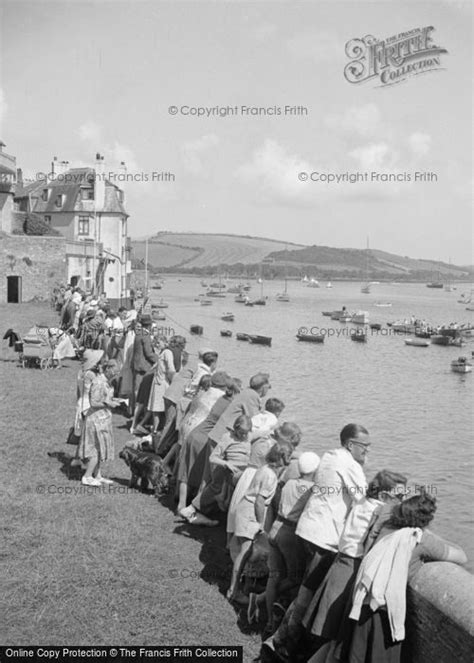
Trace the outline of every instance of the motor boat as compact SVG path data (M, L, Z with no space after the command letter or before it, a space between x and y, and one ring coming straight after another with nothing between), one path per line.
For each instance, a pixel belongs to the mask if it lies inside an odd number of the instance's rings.
M353 330L354 333L351 333L350 336L352 341L360 342L364 343L367 342L367 334L363 331L361 329Z
M234 314L230 312L226 312L221 316L221 320L226 321L231 321L233 322L235 318Z
M411 338L409 339L405 339L405 345L419 347L429 347L430 343L430 340L426 339L418 338Z
M273 338L260 335L249 335L249 340L252 344L256 344L268 346L271 346L272 339Z
M248 296L245 295L241 293L239 293L234 299L235 302L237 303L241 303L245 304L249 299Z
M313 343L323 343L324 341L325 336L322 334L299 333L298 333L296 337L299 341Z
M211 306L213 303L213 301L208 299L201 299L200 301L200 305L203 306Z
M463 356L451 362L451 369L455 372L461 373L465 373L472 372L472 363L469 362L466 357Z
M290 302L290 298L288 294L285 291L284 293L280 293L276 295L276 300L282 302Z
M249 335L244 333L237 333L236 335L236 339L242 341L249 341Z
M221 330L220 333L221 336L224 337L231 337L232 335L232 331L230 330Z
M169 306L168 302L167 304L162 298L159 302L153 305L153 308L168 308Z
M377 307L392 307L392 303L388 302L376 302L374 305Z

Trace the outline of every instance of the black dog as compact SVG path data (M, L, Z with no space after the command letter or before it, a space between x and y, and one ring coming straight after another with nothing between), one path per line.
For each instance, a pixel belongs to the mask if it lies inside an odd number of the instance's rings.
M129 485L132 489L138 487L138 480L140 480L140 485L142 492L146 492L150 483L157 497L167 493L169 489L169 478L162 465L162 461L158 456L125 446L122 450L119 455L129 467L131 472L131 476Z

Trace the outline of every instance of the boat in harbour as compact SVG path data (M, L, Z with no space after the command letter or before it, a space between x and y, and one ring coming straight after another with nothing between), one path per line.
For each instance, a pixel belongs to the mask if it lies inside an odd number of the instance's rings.
M472 363L469 362L466 357L463 356L451 362L451 367L452 371L465 374L465 373L472 372Z
M405 339L405 345L419 347L428 347L430 344L430 340L426 339L418 338L411 338L409 339Z
M231 321L233 322L235 318L234 314L230 312L226 312L221 316L221 320L226 321Z
M213 301L209 299L204 299L204 298L200 300L200 305L203 306L211 306L213 303Z
M249 340L252 344L256 344L268 346L271 346L272 339L273 338L260 335L249 335Z
M362 329L358 329L356 330L352 330L350 336L352 341L360 342L364 343L367 342L367 335Z
M245 304L249 301L249 297L248 296L243 294L244 293L239 293L234 299L235 302L237 303L241 303Z
M249 341L249 335L244 333L237 333L236 335L236 339L242 341Z
M162 298L159 302L153 305L153 308L163 309L164 308L168 308L169 306L168 302L167 304Z
M332 288L332 285L330 281L326 284L326 288Z
M376 302L374 305L374 306L379 307L392 307L392 303L388 302Z
M356 313L352 316L350 321L355 324L360 324L364 325L369 323L369 316L367 311L363 311L361 310Z
M331 317L333 313L332 311L324 311L323 310L322 315L326 317Z
M220 333L221 336L224 337L232 337L232 331L230 330L221 330Z
M323 334L322 334L297 333L296 337L299 341L313 343L323 343L325 338Z
M314 288L320 288L320 284L319 283L316 279L312 278L311 278L307 284L306 283L307 287Z

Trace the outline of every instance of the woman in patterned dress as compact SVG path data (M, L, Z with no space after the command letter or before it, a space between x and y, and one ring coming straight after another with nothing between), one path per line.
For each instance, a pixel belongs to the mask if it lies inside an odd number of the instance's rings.
M118 364L113 360L109 360L104 366L104 372L96 375L92 382L89 395L90 407L85 414L84 430L81 439L78 452L80 457L87 460L87 467L81 482L85 485L98 487L104 484L112 484L112 481L101 476L101 464L108 460L112 460L114 456L114 447L111 409L120 406L120 401L113 398L113 389L109 383L118 375Z

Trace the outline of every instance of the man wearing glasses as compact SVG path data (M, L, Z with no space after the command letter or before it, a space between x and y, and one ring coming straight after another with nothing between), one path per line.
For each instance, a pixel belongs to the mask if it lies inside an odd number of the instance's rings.
M304 580L299 590L297 597L288 611L282 624L273 637L273 646L280 647L284 642L286 647L296 646L301 635L301 624L307 608L316 590L323 580L337 554L339 541L351 507L365 499L367 483L363 468L370 447L369 432L360 424L347 424L340 433L340 447L327 452L322 457L315 478L315 485L298 522L296 534L302 538L307 555L308 564Z

